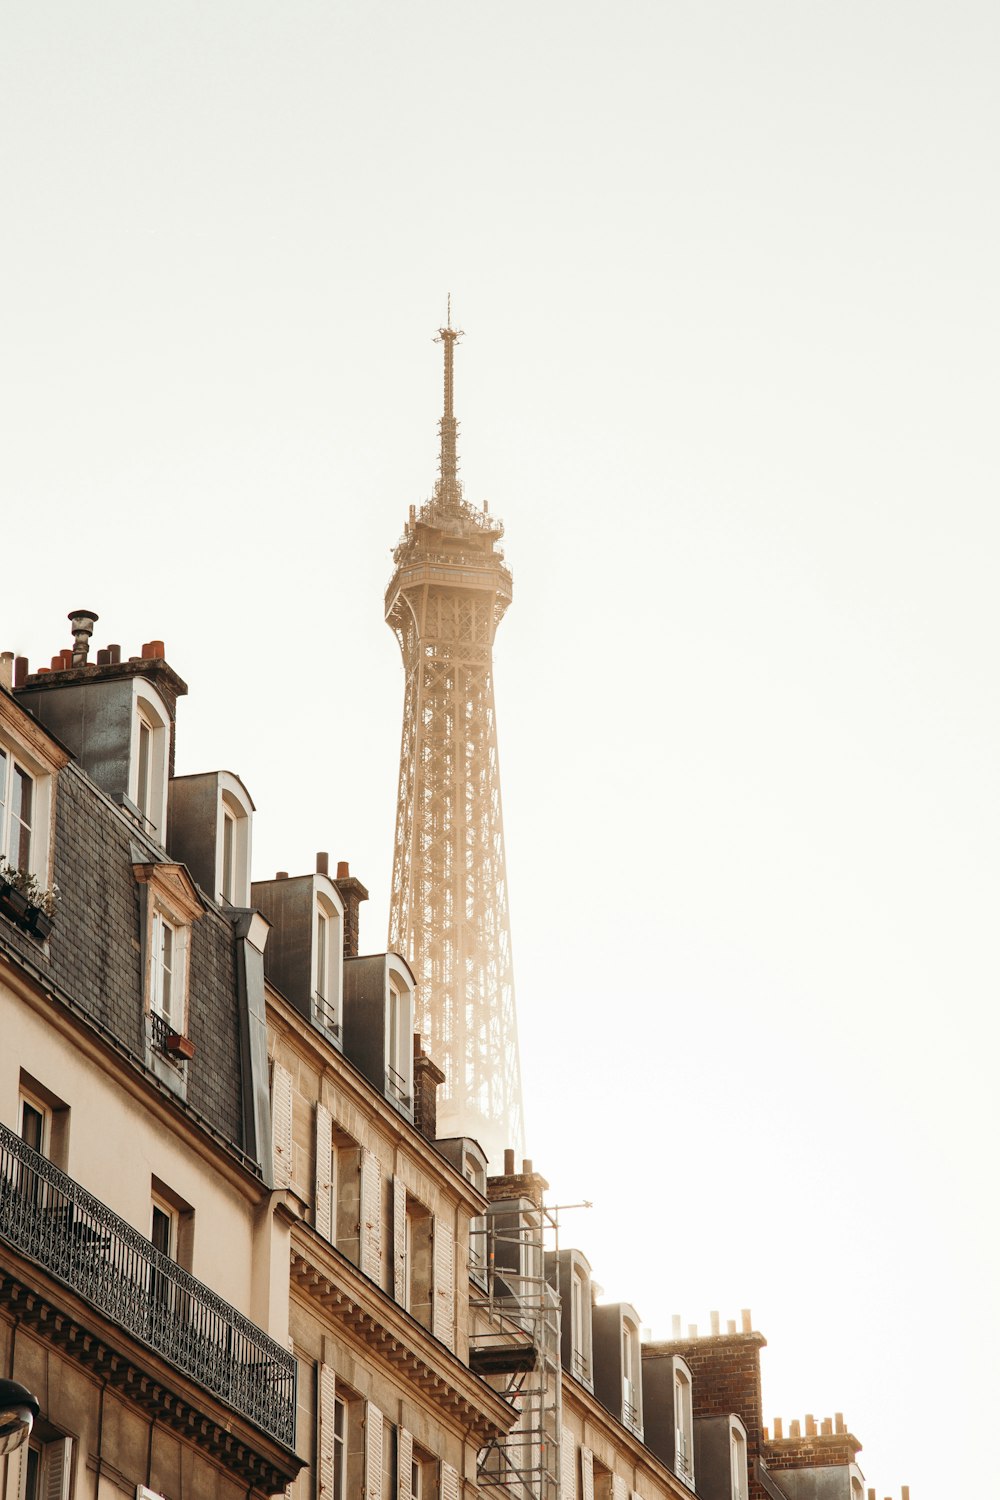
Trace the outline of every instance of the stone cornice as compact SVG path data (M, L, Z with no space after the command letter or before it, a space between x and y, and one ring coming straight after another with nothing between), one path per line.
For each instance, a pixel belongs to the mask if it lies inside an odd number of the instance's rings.
M12 1270L17 1256L4 1244L4 1258L12 1268L0 1270L0 1301L17 1321L72 1360L115 1387L177 1434L209 1452L221 1465L247 1483L253 1493L271 1494L285 1488L304 1465L304 1460L262 1434L146 1347L134 1356L128 1352L129 1336L116 1328L108 1336L96 1330L103 1324L99 1314L64 1289L49 1290L46 1276L33 1267L27 1278Z
M482 1446L505 1434L515 1424L518 1414L505 1400L344 1258L309 1230L293 1232L290 1269L292 1289L306 1302L319 1308L325 1317L344 1326L374 1356L422 1392L460 1431L472 1433Z
M268 982L266 989L268 1027L321 1074L335 1075L338 1086L343 1088L359 1111L371 1117L380 1132L408 1149L470 1216L481 1213L484 1206L484 1196L419 1131L384 1100L348 1058L325 1039L280 992Z
M581 1410L584 1421L592 1428L599 1428L601 1436L609 1447L613 1448L635 1467L642 1467L659 1483L667 1485L670 1493L683 1500L692 1500L692 1493L644 1443L632 1433L590 1392L564 1369L562 1373L562 1392L564 1413L575 1408ZM600 1449L593 1447L598 1457L602 1457Z

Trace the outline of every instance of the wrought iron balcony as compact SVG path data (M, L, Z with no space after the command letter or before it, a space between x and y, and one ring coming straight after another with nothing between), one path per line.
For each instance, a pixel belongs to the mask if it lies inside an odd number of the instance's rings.
M107 1207L0 1124L0 1237L129 1333L281 1443L294 1447L295 1357L166 1256Z

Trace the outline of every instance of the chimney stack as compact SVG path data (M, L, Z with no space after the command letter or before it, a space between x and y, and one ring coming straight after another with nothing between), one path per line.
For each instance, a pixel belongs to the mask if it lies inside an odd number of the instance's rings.
M344 903L344 937L343 954L344 958L358 957L359 952L359 914L360 904L369 898L369 893L362 883L350 874L348 861L338 861L335 884Z
M99 617L94 611L86 609L70 611L68 617L74 639L74 644L69 665L73 667L83 666L87 664L90 640L94 626Z
M414 1033L413 1040L414 1064L413 1070L414 1120L416 1127L427 1140L435 1141L437 1137L436 1112L436 1101L437 1089L445 1080L445 1074L423 1050L422 1039L418 1033Z

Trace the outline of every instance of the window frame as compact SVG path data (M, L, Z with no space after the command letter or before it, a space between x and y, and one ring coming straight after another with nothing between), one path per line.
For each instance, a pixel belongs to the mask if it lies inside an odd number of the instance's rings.
M385 1009L385 1037L384 1056L386 1097L400 1109L411 1110L413 1105L413 995L411 990L404 987L397 976L391 973L387 979Z
M738 1417L730 1415L730 1470L731 1500L748 1500L749 1493L748 1468L748 1458L749 1450L746 1428Z
M0 692L0 746L5 762L0 773L4 780L0 818L0 857L9 861L9 828L10 794L6 783L13 775L13 768L18 767L32 782L31 828L27 866L15 866L34 878L38 886L45 891L53 888L52 878L57 781L58 773L70 760L69 752L52 740L38 722L26 716L14 700Z
M674 1468L676 1475L691 1489L695 1488L693 1406L693 1383L690 1368L679 1356L674 1356L673 1361Z
M133 706L129 776L129 799L141 819L146 830L162 845L166 843L167 823L168 762L170 737L170 717L166 706L146 681L136 679Z
M204 915L205 907L184 866L164 863L133 864L133 872L140 889L140 909L144 1015L150 1059L166 1064L172 1077L193 1053L191 1046L175 1046L172 1039L188 1039L191 935L194 922ZM166 928L171 931L172 959L169 1009L164 1009L161 996L162 968L159 962L158 939Z

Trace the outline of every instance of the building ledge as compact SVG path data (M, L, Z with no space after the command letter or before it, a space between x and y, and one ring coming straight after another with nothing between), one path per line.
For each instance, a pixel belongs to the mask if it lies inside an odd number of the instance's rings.
M507 1433L519 1416L507 1402L333 1248L311 1234L307 1244L304 1235L296 1235L291 1250L291 1287L310 1302L319 1304L326 1316L347 1326L380 1360L384 1361L465 1430L473 1434L482 1447Z

